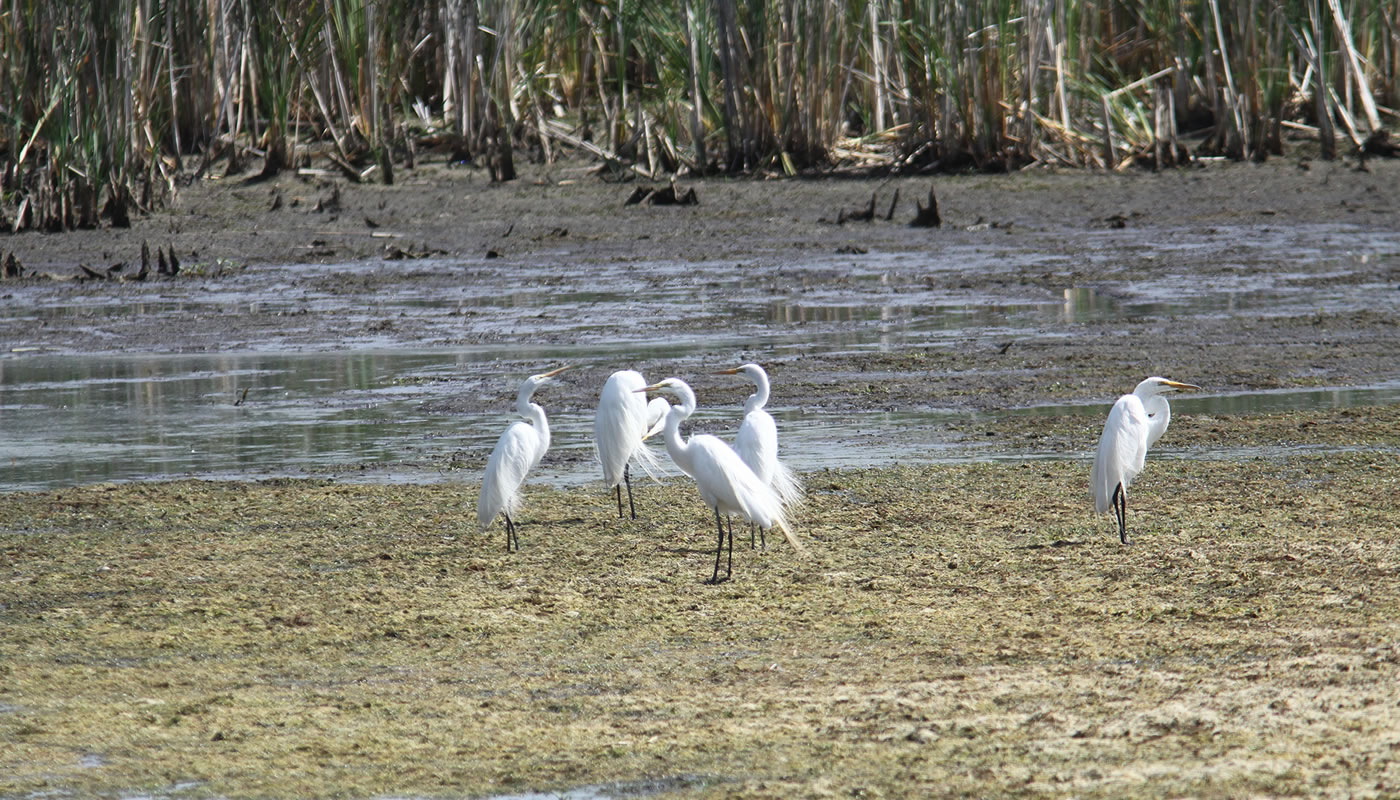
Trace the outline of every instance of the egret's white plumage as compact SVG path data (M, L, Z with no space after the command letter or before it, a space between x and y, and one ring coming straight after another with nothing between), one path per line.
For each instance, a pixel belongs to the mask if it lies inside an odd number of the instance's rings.
M736 369L724 370L720 374L742 374L756 385L755 392L746 399L744 418L736 438L736 450L744 461L762 481L774 489L788 509L802 503L803 491L800 480L778 456L778 439L776 423L765 407L770 395L770 383L766 372L760 365L749 363Z
M663 430L665 422L665 418L669 411L670 405L664 398L658 397L649 400L647 404L647 421L648 429L643 439L647 439Z
M594 439L606 486L617 491L618 511L622 518L622 484L626 485L631 518L636 518L630 485L630 464L635 458L650 475L659 467L656 457L643 441L660 429L669 406L663 398L656 398L649 403L641 392L647 385L642 375L634 370L621 370L610 375L603 388L594 421Z
M715 511L719 537L715 567L711 582L718 582L718 568L724 545L724 529L721 516L736 515L765 529L779 528L794 548L800 551L804 548L789 528L780 498L744 462L735 450L717 437L701 434L682 439L679 425L695 411L696 397L687 383L676 378L669 378L645 389L666 392L680 400L680 405L673 405L666 416L664 434L667 451L677 467L694 479L704 502ZM727 575L732 574L732 534L730 540L730 560Z
M1128 487L1143 469L1148 449L1158 441L1169 425L1171 413L1165 394L1179 390L1196 390L1201 387L1157 377L1150 377L1138 384L1133 393L1121 396L1112 407L1100 439L1091 475L1091 486L1097 513L1113 511L1119 526L1120 540L1126 544L1126 496Z
M539 464L550 446L550 429L543 407L530 401L537 388L570 367L566 366L527 378L520 386L515 409L525 420L515 422L501 435L486 464L478 504L477 518L479 529L484 531L499 513L504 515L507 529L507 550L519 548L513 518L519 506L519 489L529 471Z
M755 392L746 399L744 418L736 438L735 450L761 480L775 491L786 509L790 511L800 505L804 495L800 480L778 456L778 440L777 427L773 418L764 408L770 396L770 383L766 371L758 364L749 363L734 369L721 370L719 374L741 374L756 385Z

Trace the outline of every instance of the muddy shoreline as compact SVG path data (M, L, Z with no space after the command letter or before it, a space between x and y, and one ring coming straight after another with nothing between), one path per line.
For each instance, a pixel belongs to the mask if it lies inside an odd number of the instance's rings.
M6 422L68 389L59 377L79 372L99 414L145 403L160 434L177 418L161 381L203 375L185 420L221 419L239 437L291 386L288 374L355 373L324 414L376 402L381 389L454 426L492 414L478 444L459 452L430 435L416 445L424 466L462 470L445 483L324 480L132 480L0 495L0 741L0 794L184 797L463 797L590 787L671 797L862 797L1391 796L1398 784L1395 626L1400 428L1393 403L1257 412L1228 402L1240 393L1399 381L1400 175L1394 164L1269 163L1109 176L1077 173L937 179L944 229L829 221L879 195L924 196L929 181L703 181L698 208L621 207L630 186L603 184L575 165L492 188L475 173L428 167L389 187L337 187L287 178L268 186L191 186L176 207L122 230L3 239L28 268L64 275L137 255L142 242L176 249L185 270L176 278L138 282L29 279L0 283L0 375L33 371L23 401L6 400ZM640 520L621 521L599 486L528 484L520 553L504 555L501 530L471 526L472 483L521 376L569 359L579 366L549 391L550 415L581 426L608 371L623 365L694 379L705 404L736 409L747 388L707 372L746 358L769 364L776 409L826 423L890 418L852 435L912 440L901 411L927 411L941 438L1012 455L1004 462L804 470L810 499L796 519L810 555L737 548L732 582L705 586L714 557L708 511L683 479L640 488ZM1150 371L1204 385L1223 402L1178 415L1134 490L1131 548L1088 510L1084 457L1102 420L1082 410L1128 389ZM388 370L373 358L316 359L359 352L433 356ZM549 457L592 471L582 444ZM273 368L239 360L252 353L297 356ZM400 439L389 418L366 422ZM385 260L385 246L422 258Z
M704 358L631 356L632 366L681 375L736 358L763 359L774 373L776 402L830 409L1023 406L1035 403L1112 398L1149 372L1177 375L1221 391L1372 383L1400 378L1395 342L1400 315L1400 164L1372 160L1366 173L1345 162L1273 162L1260 165L1219 162L1159 174L1059 172L876 181L710 180L693 182L701 203L693 207L622 206L635 185L605 183L578 164L540 168L509 185L489 185L478 172L427 164L389 187L287 176L261 185L209 180L183 189L174 207L137 220L131 229L19 235L0 240L30 270L65 276L123 261L132 276L143 242L177 251L184 271L175 279L79 282L30 279L0 283L0 335L11 358L68 354L486 347L504 376L467 374L458 411L496 406L540 358L580 345L598 346L560 403L583 409L610 368L607 347L670 340L709 342ZM1072 313L1010 325L1003 336L966 338L919 328L926 311L941 304L998 313L1031 305L1070 304L1073 291L1092 293L1090 304L1161 304L1127 323L1114 313ZM872 347L805 348L804 335L832 331L890 333ZM946 226L918 230L902 223L935 185ZM873 192L883 212L899 191L895 220L834 224L839 212L864 206ZM1200 286L1222 286L1243 305L1216 309L1190 306ZM1318 312L1309 297L1349 292L1346 299Z

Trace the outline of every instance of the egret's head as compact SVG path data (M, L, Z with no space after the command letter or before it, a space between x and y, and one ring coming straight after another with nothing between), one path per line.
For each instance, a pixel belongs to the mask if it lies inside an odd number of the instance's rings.
M1142 381L1134 390L1134 394L1140 397L1148 397L1178 391L1197 391L1202 387L1155 376Z
M533 389L551 381L559 374L573 367L570 365L566 365L550 371L532 376L527 379L526 383Z
M721 370L715 373L717 375L734 375L741 374L747 377L751 381L758 384L762 378L766 378L766 373L760 365L753 363L748 363L736 368Z
M640 389L634 390L636 393L659 392L664 392L676 395L680 395L683 387L688 388L684 382L676 378L668 378Z

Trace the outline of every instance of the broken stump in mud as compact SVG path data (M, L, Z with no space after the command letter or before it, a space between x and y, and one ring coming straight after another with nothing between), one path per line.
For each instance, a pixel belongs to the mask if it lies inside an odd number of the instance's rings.
M135 275L135 280L141 281L146 279L149 273L151 263L149 247L147 242L143 239L141 250L141 266L139 272Z
M679 193L674 184L672 184L651 194L648 198L648 203L655 206L662 206L679 205L683 206L698 205L698 200L694 188L689 189L683 194Z
M837 224L843 224L850 221L862 221L869 222L873 220L875 215L876 194L872 193L869 203L865 208L860 210L849 212L842 210L838 212Z
M13 278L17 279L23 277L23 268L14 253L9 253L5 258L3 262L3 277L7 279Z
M624 203L625 206L640 204L644 199L649 205L660 206L689 206L698 205L698 197L694 188L690 188L683 193L679 192L674 183L660 189L654 189L650 187L636 187Z
M317 213L328 213L333 214L338 213L341 209L341 193L338 185L333 185L331 194L325 197L319 198L316 205L313 210Z
M917 212L915 218L909 223L909 227L924 228L940 228L942 222L933 188L931 186L928 196L928 206L924 205L916 199Z
M885 221L892 221L900 196L900 192L898 188L896 188L887 213L885 217Z

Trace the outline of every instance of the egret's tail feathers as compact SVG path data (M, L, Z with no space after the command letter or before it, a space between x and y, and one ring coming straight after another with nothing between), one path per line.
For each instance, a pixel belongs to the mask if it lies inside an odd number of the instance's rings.
M792 510L801 506L805 501L805 491L801 478L784 463L779 461L773 474L771 482L771 487L778 496L785 509Z
M660 483L660 478L669 474L667 470L654 451L643 440L634 452L635 460L649 478L655 482Z
M1100 458L1096 460L1091 470L1090 483L1090 491L1094 499L1096 513L1104 513L1109 510L1111 490L1106 485L1107 481L1103 473L1104 468Z
M485 531L503 511L509 517L517 516L521 504L518 491L505 497L498 483L489 477L483 484L478 502L477 515L478 530Z
M784 521L780 519L775 521L775 525L781 530L790 546L792 546L794 550L800 554L806 554L806 548Z
M499 504L491 502L485 493L479 499L477 513L477 524L478 530L485 531L500 511Z

